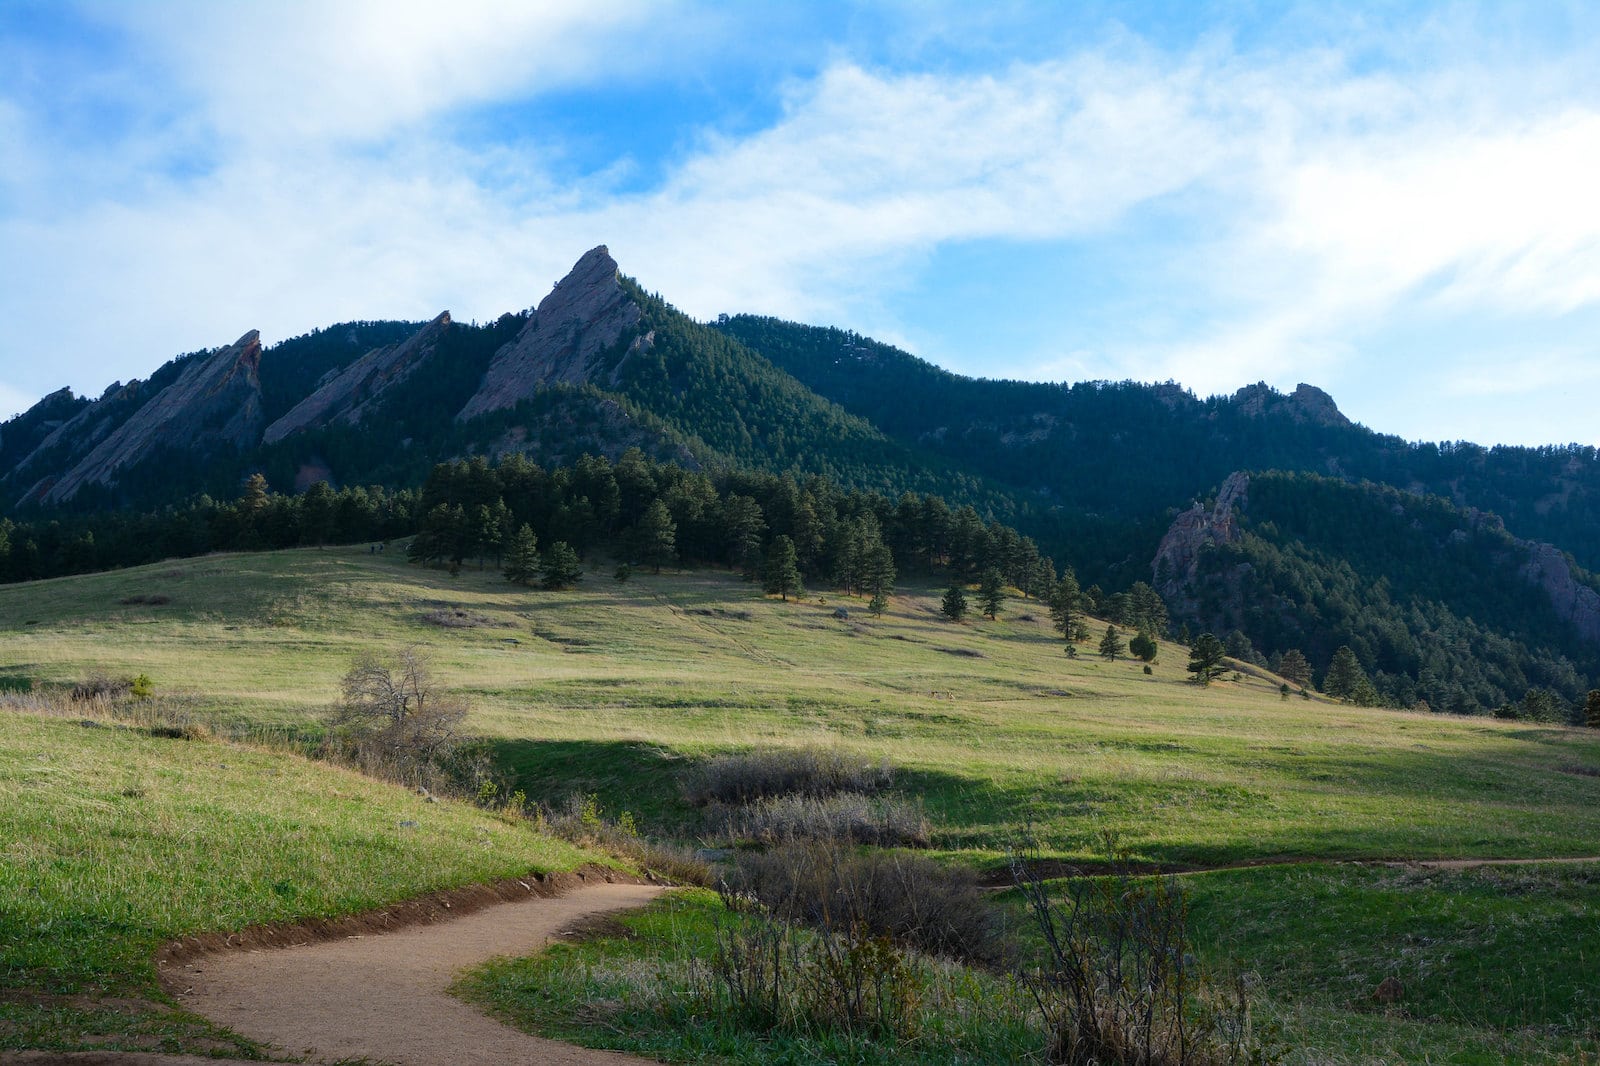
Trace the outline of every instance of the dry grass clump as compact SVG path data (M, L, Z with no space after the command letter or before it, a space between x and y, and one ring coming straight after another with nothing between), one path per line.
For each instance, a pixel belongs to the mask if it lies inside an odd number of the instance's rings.
M713 804L747 804L778 796L822 797L842 793L873 794L891 786L894 773L887 760L873 761L834 750L811 748L792 748L718 756L698 766L684 786L687 800L698 806Z
M574 844L605 851L673 884L707 886L712 883L711 868L687 847L648 840L641 835L631 814L625 810L613 816L603 808L595 795L575 794L560 808L538 807L530 816L538 827ZM521 793L515 793L508 808L521 814Z
M1008 938L971 869L945 866L915 856L879 851L857 852L826 844L792 843L741 856L720 887L726 897L753 897L778 917L860 937L885 936L929 954L989 965L1002 965L1013 953Z
M895 797L874 797L854 791L822 796L795 794L774 797L737 807L713 806L706 817L712 838L773 844L800 841L831 842L889 847L927 847L930 842L930 825L920 804Z
M466 629L484 627L492 624L492 620L485 616L469 612L459 608L439 608L425 613L420 618L425 623L448 629Z

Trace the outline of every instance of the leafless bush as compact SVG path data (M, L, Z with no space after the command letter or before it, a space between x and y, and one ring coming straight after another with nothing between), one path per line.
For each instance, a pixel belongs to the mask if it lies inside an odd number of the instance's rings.
M356 761L366 769L388 765L395 773L383 775L410 782L415 773L407 768L438 764L462 740L458 729L469 711L465 699L436 690L418 648L406 648L390 664L368 654L357 661L341 681L341 695L330 722L349 739Z
M1136 878L1125 872L1111 877L1068 879L1058 893L1038 874L1039 864L1013 858L1013 875L1045 948L1042 966L1022 972L1022 980L1037 1005L1049 1034L1048 1061L1073 1066L1228 1066L1271 1061L1252 1031L1247 988L1242 980L1225 991L1204 981L1191 950L1186 897L1174 878Z
M713 880L709 866L696 857L692 850L682 846L651 841L642 836L635 821L627 810L613 815L603 808L595 795L573 794L564 806L553 809L541 807L532 814L535 824L573 843L604 850L672 883L709 886Z
M115 700L128 695L132 688L132 679L114 678L101 671L96 671L83 681L73 686L71 693L71 699L78 702L105 701Z
M740 917L718 929L716 949L706 969L697 971L700 997L715 1011L737 1014L753 1027L815 1030L839 1029L904 1039L915 1038L923 979L907 953L891 939L856 928L840 931L799 929L762 907L733 901Z
M926 847L929 843L929 823L920 805L895 797L873 797L853 791L823 796L796 794L773 797L740 807L714 806L708 813L708 829L714 838L760 842L769 844L798 841L814 841L863 844L884 847Z
M885 852L854 852L823 844L789 844L741 857L721 885L725 897L747 896L760 901L781 919L799 921L836 933L891 937L929 954L993 965L1005 962L1011 951L1006 937L973 872L963 867L948 867L917 857Z
M440 608L422 614L422 622L445 628L475 628L491 625L491 620L485 616L470 613L460 608Z
M690 803L701 806L715 802L725 804L745 804L775 796L798 795L817 797L846 792L873 794L892 785L893 771L887 761L874 762L833 750L805 748L775 750L718 756L698 766L686 783L685 794Z

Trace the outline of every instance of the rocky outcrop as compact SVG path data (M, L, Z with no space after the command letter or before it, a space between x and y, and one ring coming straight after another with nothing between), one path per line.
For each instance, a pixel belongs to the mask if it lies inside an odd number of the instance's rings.
M450 313L445 311L405 341L369 352L333 376L265 430L263 443L273 444L295 433L336 423L356 424L379 403L387 392L404 381L433 354L452 325Z
M1232 403L1242 413L1251 417L1275 416L1288 418L1299 423L1308 423L1331 427L1352 425L1351 421L1339 411L1331 396L1317 387L1303 383L1298 384L1293 393L1284 395L1262 382L1239 389L1233 396Z
M1520 540L1516 542L1528 552L1528 558L1519 571L1522 577L1541 588L1559 617L1571 625L1588 642L1600 644L1600 593L1578 579L1566 554L1553 545Z
M159 447L202 448L224 445L237 449L256 443L263 420L258 372L261 347L257 331L251 330L229 347L190 363L176 379L103 437L81 460L39 495L43 502L56 503L72 498L87 483L111 484L117 471L140 462ZM138 385L137 381L98 402L58 429L76 444L75 422L99 418L101 427L111 423L104 405L121 403ZM93 432L96 427L82 426L76 428Z
M1207 546L1236 543L1242 536L1234 509L1248 506L1249 475L1236 471L1225 480L1211 509L1207 510L1199 503L1175 518L1161 542L1152 565L1156 590L1170 603L1180 603L1188 598L1188 590L1195 581L1200 552Z
M456 416L459 422L516 405L544 386L557 383L578 384L596 381L602 356L614 351L636 331L643 313L620 283L617 264L604 245L587 252L560 283L543 299L518 335L495 354L478 390ZM653 337L648 334L632 337L627 356L652 345Z

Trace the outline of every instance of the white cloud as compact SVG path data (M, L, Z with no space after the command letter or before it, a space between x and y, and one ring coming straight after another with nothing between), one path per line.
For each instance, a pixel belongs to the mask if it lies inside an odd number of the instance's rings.
M239 4L188 0L160 5L109 3L99 9L104 18L119 23L147 52L163 56L176 81L191 92L206 119L226 137L267 142L285 138L383 138L393 130L461 107L608 77L628 77L651 64L651 51L637 51L633 67L613 62L622 35L649 26L671 30L661 0L588 0L581 4L553 1L455 0L447 5L417 0L298 0L269 4Z
M841 60L788 87L779 119L747 137L704 131L653 190L618 197L603 166L586 181L558 183L537 147L464 147L450 129L462 111L612 77L644 77L718 48L714 36L688 43L707 18L690 10L629 4L416 6L362 1L346 4L105 6L184 102L153 135L79 148L69 165L32 149L28 117L0 98L0 130L11 187L58 198L58 211L1 217L0 311L50 324L31 337L0 338L5 363L33 344L78 388L97 392L107 349L129 352L105 378L148 372L161 357L261 327L269 340L344 317L429 316L443 307L479 319L535 302L583 249L607 242L627 270L695 315L744 310L831 321L895 337L919 332L885 309L918 284L918 269L935 250L965 241L1070 242L1107 253L1146 306L1176 309L1090 345L1055 311L1035 306L975 308L973 313L1033 317L1042 338L1033 371L1182 380L1204 394L1253 381L1337 380L1383 323L1415 315L1557 316L1600 303L1600 201L1588 187L1600 167L1600 97L1590 56L1554 57L1527 79L1466 61L1429 71L1354 73L1338 49L1243 53L1215 40L1177 58L1122 36L1055 60L966 74L895 73ZM197 174L173 176L156 163L192 150L212 161ZM126 172L114 194L72 171Z

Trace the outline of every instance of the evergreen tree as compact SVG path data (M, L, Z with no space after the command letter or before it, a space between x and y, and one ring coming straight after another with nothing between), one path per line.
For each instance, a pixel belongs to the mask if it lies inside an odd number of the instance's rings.
M984 571L980 582L978 594L982 613L992 620L996 619L999 610L1005 601L1004 578L998 569L992 567Z
M1324 680L1323 691L1330 696L1342 699L1354 699L1365 684L1370 688L1370 682L1354 652L1346 644L1336 650L1331 660Z
M871 594L873 600L886 602L887 593L891 590L897 575L892 551L880 540L867 554L863 580L864 590Z
M537 539L531 527L524 523L512 537L505 555L504 574L509 582L530 587L538 581L541 561L537 549Z
M1049 605L1050 614L1056 628L1069 643L1074 639L1075 626L1081 614L1081 593L1075 576L1070 567L1062 576L1050 594Z
M958 581L951 585L941 601L941 610L949 619L955 622L960 622L967 610L967 601L964 589Z
M1591 728L1600 729L1600 689L1588 691L1585 706L1585 724Z
M1125 650L1124 642L1114 625L1108 625L1104 635L1099 645L1099 654L1108 661L1115 661Z
M636 543L640 559L653 567L655 572L659 574L663 565L672 562L676 555L676 526L664 502L656 498L646 507L636 530Z
M1206 685L1224 672L1226 668L1224 662L1226 652L1222 641L1211 633L1202 633L1193 642L1188 669L1198 683Z
M792 539L785 534L775 537L762 568L763 588L767 594L778 593L786 603L791 593L798 593L801 588L801 576L798 565L798 554Z
M1283 653L1277 671L1284 679L1303 689L1309 685L1311 677L1310 665L1302 652L1295 648L1291 648Z
M545 589L554 590L568 588L577 584L583 577L582 567L576 552L567 542L558 540L553 543L544 555L542 566L543 577L542 585Z
M1127 642L1130 653L1147 663L1153 662L1158 654L1158 645L1155 639L1147 632L1142 630Z
M730 563L741 570L746 580L755 580L762 564L762 545L767 526L760 506L754 498L731 492L722 506L723 524Z
M868 605L869 612L875 617L881 617L885 610L887 605L887 601L886 594L882 591L876 591L873 595Z

